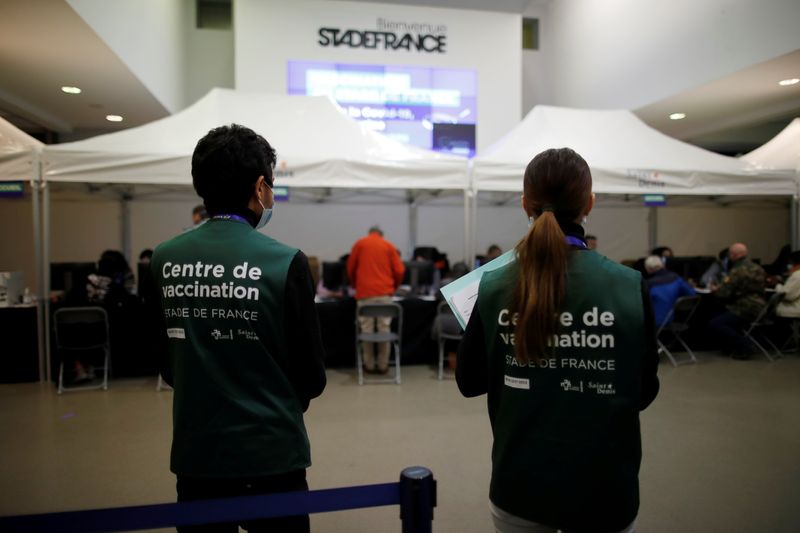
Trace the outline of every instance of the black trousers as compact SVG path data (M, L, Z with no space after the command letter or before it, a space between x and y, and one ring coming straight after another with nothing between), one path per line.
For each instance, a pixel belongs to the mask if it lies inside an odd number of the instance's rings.
M184 476L177 476L177 493L179 502L210 499L308 490L305 469L272 476L250 478L192 478ZM309 533L310 527L308 514L236 523L227 523L177 527L179 533L237 533L239 524L250 533Z
M738 358L746 358L753 352L754 347L751 341L744 336L744 329L748 326L749 322L734 314L728 311L724 312L712 319L708 325L709 332L716 337L719 345L723 353L731 355Z

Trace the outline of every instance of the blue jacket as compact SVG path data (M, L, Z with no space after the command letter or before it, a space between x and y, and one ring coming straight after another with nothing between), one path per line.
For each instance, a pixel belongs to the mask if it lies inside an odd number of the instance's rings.
M650 275L646 280L652 303L656 326L660 327L667 317L679 297L686 296L692 296L696 294L694 289L689 285L677 274L662 268Z

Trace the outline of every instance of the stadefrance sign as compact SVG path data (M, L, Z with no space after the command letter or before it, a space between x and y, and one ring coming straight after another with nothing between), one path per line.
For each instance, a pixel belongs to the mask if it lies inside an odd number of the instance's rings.
M446 53L446 26L423 23L410 23L389 21L382 18L377 18L376 30L345 29L326 27L318 28L318 44L323 47L341 47L388 50L394 51L399 50L414 51L430 53Z

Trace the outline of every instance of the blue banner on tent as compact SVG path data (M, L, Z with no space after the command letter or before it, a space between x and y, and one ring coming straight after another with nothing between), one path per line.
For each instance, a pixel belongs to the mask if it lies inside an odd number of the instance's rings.
M24 182L20 181L12 181L10 182L0 182L0 198L22 198L24 195Z
M289 193L289 187L283 186L276 186L272 188L273 192L273 197L276 202L288 202L290 194Z
M659 194L650 194L648 195L644 195L644 205L650 207L662 206L666 206L666 199L665 195Z

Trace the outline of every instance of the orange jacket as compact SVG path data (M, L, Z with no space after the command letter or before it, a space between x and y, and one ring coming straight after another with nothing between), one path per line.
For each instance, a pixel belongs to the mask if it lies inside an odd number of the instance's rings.
M367 236L360 239L354 244L347 262L347 270L350 283L356 290L356 299L393 295L404 277L405 267L398 253L393 244L386 240L377 232L372 232Z

